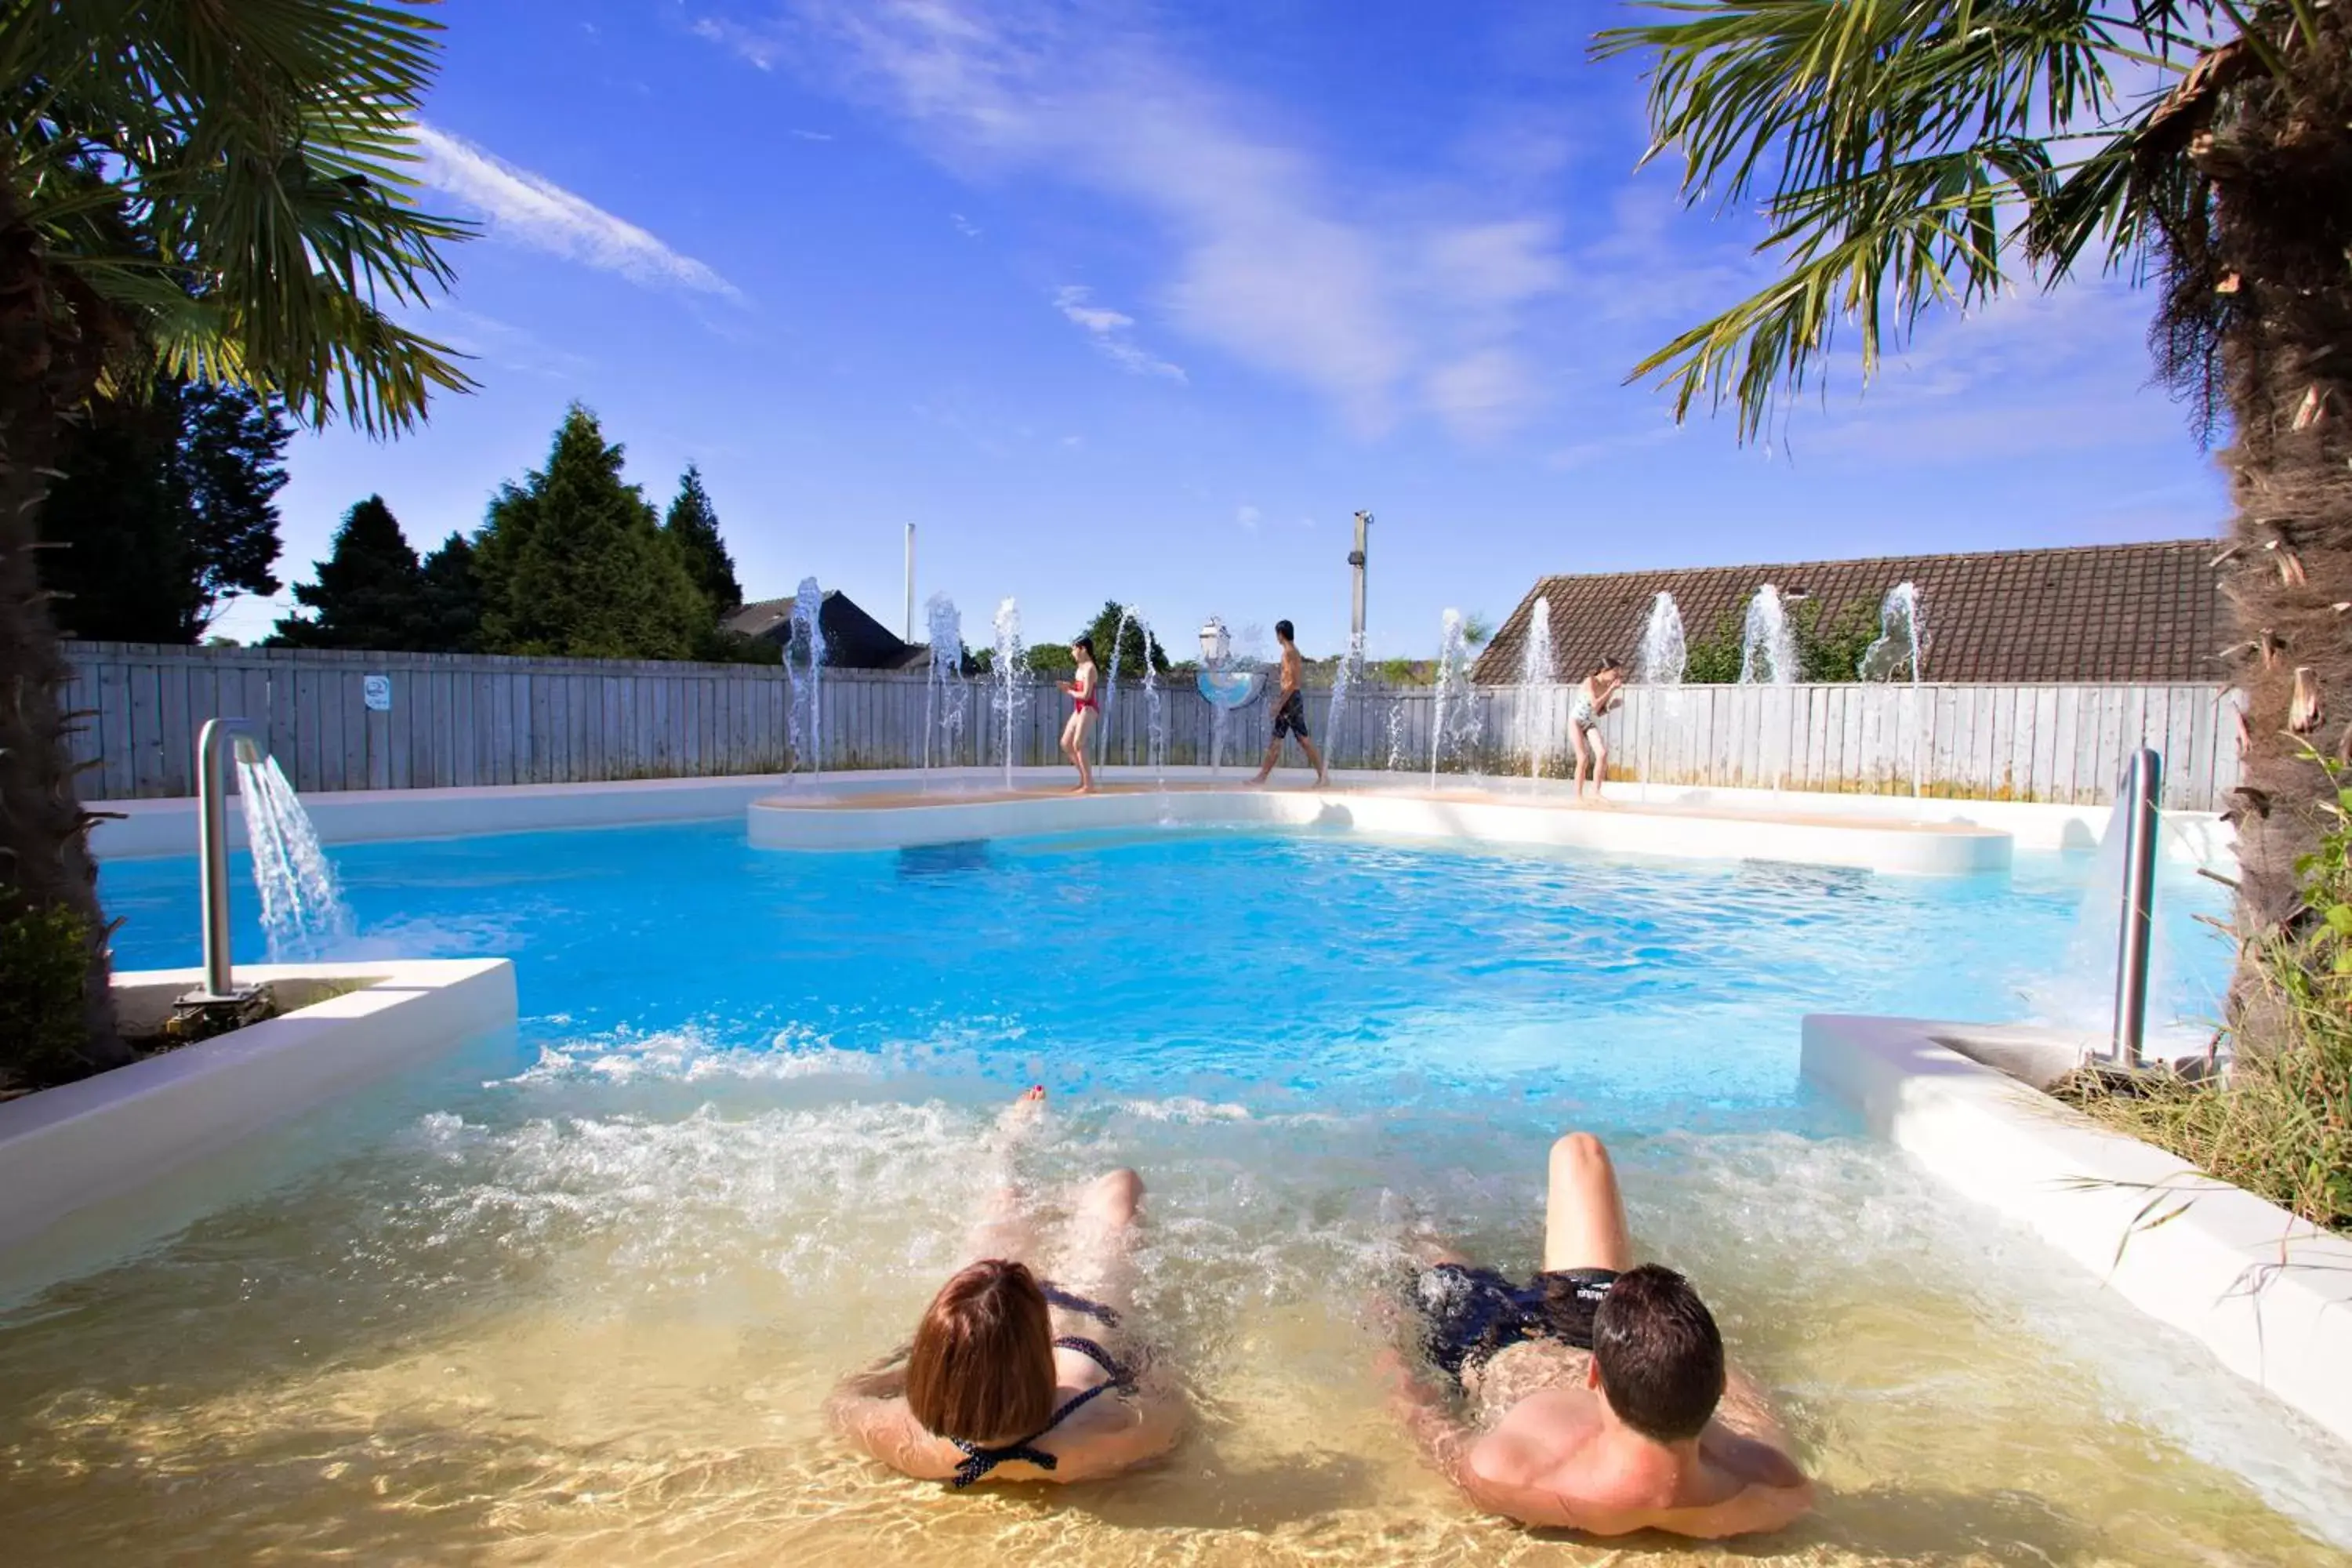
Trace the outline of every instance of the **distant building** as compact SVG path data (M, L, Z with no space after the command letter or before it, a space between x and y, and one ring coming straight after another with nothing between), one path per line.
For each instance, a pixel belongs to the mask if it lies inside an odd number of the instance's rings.
M2230 640L2211 539L2173 542L1544 577L1496 632L1473 668L1475 680L1505 685L1520 679L1527 631L1537 598L1547 601L1559 678L1580 680L1608 656L1631 664L1657 592L1672 594L1690 640L1711 637L1727 615L1738 615L1759 585L1772 584L1791 602L1818 601L1821 624L1830 624L1858 602L1874 609L1899 582L1915 584L1928 639L1924 679L1949 682L2219 682L2225 670L2215 656Z
M868 669L896 669L926 667L929 657L927 646L905 642L840 592L829 589L823 593L818 622L825 645L824 662L831 668ZM796 598L787 597L748 603L726 617L728 629L790 649Z

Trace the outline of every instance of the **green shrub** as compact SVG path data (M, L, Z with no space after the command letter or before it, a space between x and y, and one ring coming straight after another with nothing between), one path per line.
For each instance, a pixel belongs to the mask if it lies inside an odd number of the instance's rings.
M84 991L89 969L88 933L84 920L62 905L26 911L0 923L0 1088L36 1088L81 1076L89 1070L89 1037L84 1007Z

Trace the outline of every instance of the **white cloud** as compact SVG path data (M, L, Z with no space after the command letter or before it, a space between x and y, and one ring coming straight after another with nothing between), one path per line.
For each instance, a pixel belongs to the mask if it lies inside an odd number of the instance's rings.
M1400 204L1392 192L1349 190L1306 152L1281 108L1213 88L1115 0L765 0L777 22L765 27L722 20L697 29L759 66L805 56L812 79L876 100L904 118L941 162L981 176L1020 166L1095 191L1139 210L1161 233L1169 266L1162 300L1175 326L1249 364L1317 389L1361 433L1389 426L1412 387L1482 352L1507 347L1518 331L1518 307L1562 283L1556 236L1549 219L1465 213L1463 195L1451 189ZM1486 394L1499 396L1507 384L1490 374ZM1523 378L1517 391L1534 397L1537 384Z
M950 216L951 224L961 235L967 238L976 240L982 237L984 232L982 228L961 213L951 213Z
M1242 504L1236 510L1235 521L1243 530L1252 531L1256 531L1262 520L1262 513L1259 508L1247 504Z
M1071 285L1057 289L1055 298L1055 308L1068 320L1084 329L1099 353L1132 374L1157 376L1182 383L1188 379L1181 367L1158 358L1136 344L1127 332L1135 323L1133 318L1120 311L1090 304L1090 290L1084 286Z
M1513 428L1531 396L1534 383L1519 356L1507 348L1492 347L1479 350L1436 367L1425 380L1426 403L1456 434L1471 439L1491 439Z
M811 130L795 128L787 132L794 138L814 142L829 142L835 140L834 134Z
M740 300L740 292L709 266L674 250L649 233L531 172L520 168L457 136L420 122L415 132L423 160L418 179L486 221L491 236L609 271L649 286L681 289Z

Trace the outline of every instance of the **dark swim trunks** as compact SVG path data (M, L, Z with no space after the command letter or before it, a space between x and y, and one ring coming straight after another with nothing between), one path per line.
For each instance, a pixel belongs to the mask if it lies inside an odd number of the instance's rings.
M1419 1278L1416 1302L1424 1319L1424 1350L1433 1363L1459 1384L1465 1365L1481 1363L1509 1345L1543 1337L1583 1350L1591 1349L1593 1317L1619 1274L1606 1268L1580 1268L1538 1273L1524 1287L1516 1285L1496 1269L1444 1262L1424 1270Z
M1304 740L1309 737L1302 693L1295 689L1282 704L1274 717L1272 733L1274 739L1279 740L1287 735Z

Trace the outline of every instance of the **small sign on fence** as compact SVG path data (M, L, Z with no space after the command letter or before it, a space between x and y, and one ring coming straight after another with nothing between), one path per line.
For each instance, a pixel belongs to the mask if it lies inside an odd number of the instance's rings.
M386 674L370 674L362 677L362 694L364 707L370 711L387 712L392 709L392 679Z

